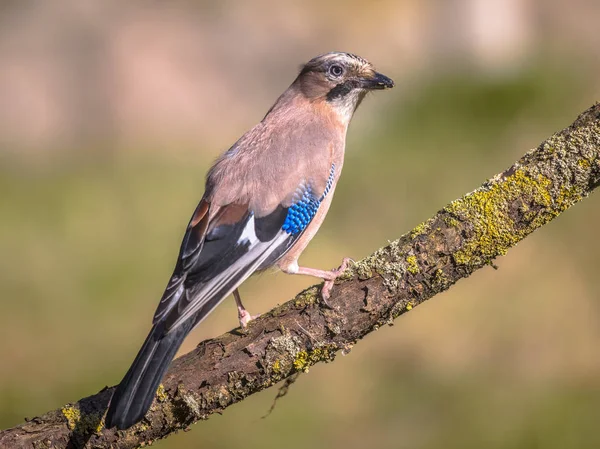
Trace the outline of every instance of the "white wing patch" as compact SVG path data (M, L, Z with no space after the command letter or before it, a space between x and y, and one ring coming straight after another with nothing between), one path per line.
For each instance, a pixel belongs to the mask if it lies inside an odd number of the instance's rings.
M197 291L194 299L184 310L171 327L169 332L175 329L195 314L211 299L233 278L237 278L236 282L228 288L226 292L220 294L221 298L214 306L215 307L224 299L228 296L244 281L253 274L256 269L267 259L269 255L288 239L289 235L283 231L279 231L272 240L264 242L260 241L256 236L254 215L251 215L246 224L243 231L238 240L238 244L248 245L248 251L225 270L214 277L207 282ZM207 312L195 325L199 324L208 314Z
M238 240L237 244L243 244L255 242L258 240L255 229L255 218L253 213L252 213L243 231Z

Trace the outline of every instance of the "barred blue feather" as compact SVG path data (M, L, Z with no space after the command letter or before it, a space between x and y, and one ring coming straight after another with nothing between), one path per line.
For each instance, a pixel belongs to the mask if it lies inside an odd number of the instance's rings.
M285 232L294 236L304 231L316 214L321 203L329 192L334 181L335 169L335 164L332 164L326 186L322 195L318 199L314 194L310 184L301 189L301 195L299 199L290 206L282 228Z

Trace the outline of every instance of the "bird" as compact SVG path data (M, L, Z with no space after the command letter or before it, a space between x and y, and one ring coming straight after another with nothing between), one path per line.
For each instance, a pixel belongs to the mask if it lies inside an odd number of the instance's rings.
M336 278L346 269L350 259L344 259L340 267L330 271L299 266L298 259L323 222L329 208L343 165L347 130L354 112L368 92L394 87L394 80L374 70L373 64L355 54L344 52L331 52L315 57L302 66L296 78L271 107L262 120L219 157L207 173L204 193L187 226L174 270L154 315L151 330L128 371L114 392L105 418L106 428L127 429L143 419L151 404L162 378L186 336L227 297L233 293L241 327L246 327L254 317L245 309L237 288L252 274L273 267L285 273L314 276L324 280L320 295L326 304Z

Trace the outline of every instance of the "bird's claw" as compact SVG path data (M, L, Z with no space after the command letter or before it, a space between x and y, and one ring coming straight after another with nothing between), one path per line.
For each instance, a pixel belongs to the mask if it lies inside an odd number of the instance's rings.
M330 297L330 293L332 286L333 288L334 281L325 281L322 288L321 293L321 301L324 306L329 309L332 310L334 309L332 305L328 302L328 298Z
M238 311L238 315L240 326L242 329L246 329L249 323L253 320L261 316L259 315L261 314L255 315L251 315L247 310L243 309Z
M325 280L321 292L321 300L324 305L328 308L333 310L333 307L328 301L329 298L336 279L345 272L351 262L353 264L356 262L350 258L344 258L341 265L336 269L331 270L332 279Z
M348 268L350 264L355 264L356 262L351 258L344 258L341 265L340 266L337 270L335 270L337 276L336 277L342 274Z

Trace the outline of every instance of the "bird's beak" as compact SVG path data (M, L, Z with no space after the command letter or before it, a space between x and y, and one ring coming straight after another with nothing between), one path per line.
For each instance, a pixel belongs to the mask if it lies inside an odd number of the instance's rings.
M361 80L361 85L364 89L373 90L378 90L383 89L390 88L394 87L394 81L388 77L375 71L373 77L366 77Z

